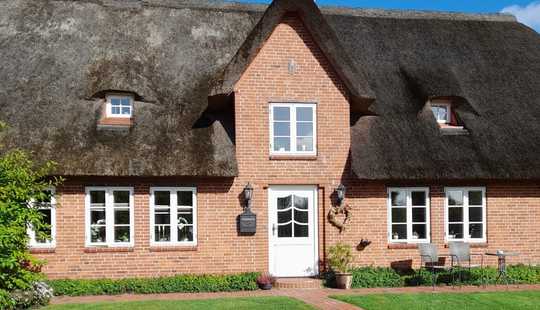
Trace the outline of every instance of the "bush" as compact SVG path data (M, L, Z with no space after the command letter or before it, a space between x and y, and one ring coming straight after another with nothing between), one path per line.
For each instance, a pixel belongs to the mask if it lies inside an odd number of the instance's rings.
M37 306L44 306L48 304L53 295L52 289L44 282L35 282L31 289L23 290L15 290L11 292L11 296L15 302L17 309L25 309Z
M210 292L229 291L258 290L256 280L260 273L244 273L233 275L182 275L170 277L150 278L131 278L114 280L110 279L84 280L51 280L47 282L53 289L55 295L81 296L82 295L113 295L129 293L142 294L170 293L177 292Z
M0 309L4 309L8 310L13 309L15 308L16 304L15 300L13 299L8 291L1 289L0 290Z
M330 247L329 250L328 261L330 266L332 270L338 273L346 273L350 271L350 265L353 259L351 246L343 243L338 243L335 245Z

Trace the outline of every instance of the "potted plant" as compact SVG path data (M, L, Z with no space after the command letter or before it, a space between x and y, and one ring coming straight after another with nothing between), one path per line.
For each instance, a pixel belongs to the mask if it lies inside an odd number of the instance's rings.
M330 267L335 274L336 282L336 287L343 289L350 289L352 284L352 274L348 271L350 271L350 265L353 259L351 246L346 244L341 243L337 243L337 244L329 248L329 255L328 260Z
M271 275L268 273L263 273L258 277L256 281L259 287L263 290L269 290L271 289L274 282L275 282L275 278Z

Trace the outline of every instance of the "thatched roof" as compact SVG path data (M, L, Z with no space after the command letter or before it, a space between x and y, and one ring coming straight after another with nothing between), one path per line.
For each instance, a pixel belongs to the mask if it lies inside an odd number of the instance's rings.
M540 179L540 124L540 35L504 15L480 15L325 8L321 13L308 1L280 0L263 16L267 6L208 1L150 0L15 1L0 1L0 119L12 126L3 143L6 147L19 147L34 151L39 158L56 160L60 165L57 173L71 175L176 175L233 176L237 174L234 146L234 118L229 93L233 84L283 12L292 9L297 10L351 92L353 114L351 160L354 173L361 179ZM109 90L132 92L136 97L134 125L126 132L97 130L99 99ZM429 96L453 96L462 98L456 112L467 128L469 135L442 135L425 104Z

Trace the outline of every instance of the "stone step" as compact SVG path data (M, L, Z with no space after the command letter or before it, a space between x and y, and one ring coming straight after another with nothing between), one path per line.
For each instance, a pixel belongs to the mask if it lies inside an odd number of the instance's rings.
M316 278L277 278L274 284L274 287L280 289L319 289L323 287L323 280Z

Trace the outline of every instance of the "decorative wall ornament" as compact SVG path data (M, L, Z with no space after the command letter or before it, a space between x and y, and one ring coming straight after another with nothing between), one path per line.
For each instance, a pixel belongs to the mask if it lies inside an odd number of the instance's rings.
M337 198L336 205L332 206L329 211L327 217L329 222L340 230L340 233L344 231L348 222L349 222L352 215L352 208L348 205L343 203L345 199L345 193L346 189L344 185L340 184L335 190ZM343 218L339 215L344 215L344 218Z

